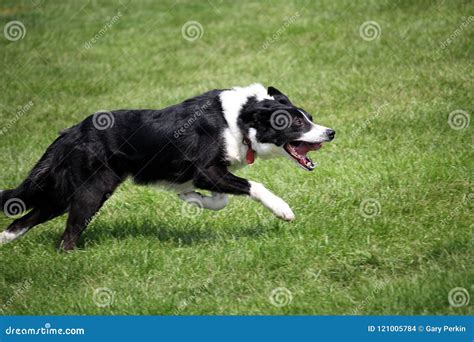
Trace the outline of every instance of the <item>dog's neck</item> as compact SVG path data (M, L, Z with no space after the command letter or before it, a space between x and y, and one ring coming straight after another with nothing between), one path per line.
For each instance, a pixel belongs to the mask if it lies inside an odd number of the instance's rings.
M231 165L246 165L248 147L244 143L244 137L248 137L251 143L252 150L256 151L254 157L259 154L257 148L257 141L254 133L253 137L248 125L240 125L241 120L246 121L246 114L252 112L250 108L245 108L251 98L255 98L258 102L267 99L274 99L267 94L267 89L260 84L254 84L247 87L236 87L222 92L220 96L224 117L228 125L223 134L226 146L226 157Z
M251 140L247 137L245 136L243 139L243 144L247 147L246 158L246 163L249 164L253 164L253 163L255 159L255 155L256 153L252 146L252 144Z

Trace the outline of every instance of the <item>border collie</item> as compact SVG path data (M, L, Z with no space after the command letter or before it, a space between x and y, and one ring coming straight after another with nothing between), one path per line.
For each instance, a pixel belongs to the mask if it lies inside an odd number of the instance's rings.
M159 110L118 110L110 112L102 111L88 117L78 124L61 132L58 138L52 143L24 181L15 189L0 192L0 205L6 215L15 219L5 231L0 234L0 244L9 242L24 234L34 226L69 212L66 227L58 248L73 250L80 236L93 216L119 185L130 175L137 184L150 184L165 183L173 186L182 200L213 210L219 210L225 207L228 201L227 195L247 195L260 202L282 220L292 221L295 217L288 204L259 183L236 176L230 170L252 163L256 157L286 156L305 170L312 171L315 165L306 154L321 147L323 142L333 141L336 131L313 123L311 115L291 102L288 97L274 87L264 88L261 84L210 91L173 106ZM210 191L212 196L205 196L194 190L201 189Z

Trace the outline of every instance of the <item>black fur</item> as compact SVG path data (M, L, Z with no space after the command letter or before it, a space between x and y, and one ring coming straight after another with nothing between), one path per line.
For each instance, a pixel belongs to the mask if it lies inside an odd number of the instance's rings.
M110 113L114 121L112 126L103 130L97 129L92 115L76 125L61 132L59 137L51 144L20 187L0 193L0 204L2 209L9 199L17 198L24 202L27 209L32 210L11 224L6 231L12 232L27 229L69 211L66 229L61 240L61 247L67 250L74 248L79 237L92 217L121 182L130 176L137 184L148 184L162 180L180 184L191 180L197 188L231 194L249 194L249 182L228 172L221 132L227 127L219 96L223 90L213 90L170 107L159 110L118 110ZM276 98L258 102L251 98L243 109L238 123L244 133L251 127L256 127L261 142L270 142L280 145L294 138L306 128L295 123L284 132L272 130L269 123L271 113L277 109L287 110L296 118L302 115L286 96L271 86L267 91Z

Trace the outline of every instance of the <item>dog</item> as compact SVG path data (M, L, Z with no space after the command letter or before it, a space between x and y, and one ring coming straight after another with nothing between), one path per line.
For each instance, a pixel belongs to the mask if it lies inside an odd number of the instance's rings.
M27 178L15 189L5 190L0 193L0 205L6 215L16 219L0 235L0 245L9 242L24 234L34 226L52 219L67 212L68 216L66 227L59 244L59 248L66 251L74 249L79 238L92 218L120 184L130 176L137 185L164 184L175 189L182 200L213 210L223 209L228 204L228 195L246 195L261 203L279 218L288 221L294 220L295 216L288 204L260 183L236 176L231 171L254 162L255 158L288 157L304 170L312 171L315 165L307 155L309 151L319 150L323 143L334 140L335 130L314 123L311 115L301 108L295 106L285 94L273 87L266 88L259 83L248 86L228 89L212 90L173 106L159 110L122 110L97 112L76 125L62 131L33 168ZM197 189L210 191L210 196L201 195Z

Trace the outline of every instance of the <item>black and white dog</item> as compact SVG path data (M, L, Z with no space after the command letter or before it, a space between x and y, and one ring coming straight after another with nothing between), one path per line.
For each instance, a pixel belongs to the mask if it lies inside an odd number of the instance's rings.
M332 141L336 131L313 123L311 115L291 102L288 97L273 87L265 88L258 83L245 87L210 91L173 106L160 110L119 110L111 112L99 112L90 116L80 123L61 132L59 137L51 144L23 183L15 189L0 192L0 204L5 214L11 217L30 211L15 220L0 236L0 244L8 242L24 234L34 226L65 213L69 213L66 228L59 247L70 251L93 216L121 182L130 175L137 184L170 184L177 190L181 199L190 202L197 202L205 208L219 210L225 207L228 201L227 194L246 195L260 202L282 220L292 221L295 217L287 203L267 189L262 184L235 176L230 170L253 163L255 156L266 158L282 155L290 158L303 168L310 171L314 168L314 163L306 156L307 152L319 149L323 142ZM212 196L202 195L194 189L211 190Z

